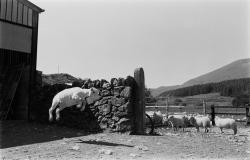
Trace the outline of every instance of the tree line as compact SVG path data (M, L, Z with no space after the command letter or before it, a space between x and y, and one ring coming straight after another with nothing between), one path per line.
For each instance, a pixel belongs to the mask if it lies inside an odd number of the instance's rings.
M250 78L243 78L241 79L229 80L216 83L209 83L205 84L197 85L181 88L174 90L167 91L159 95L159 97L166 97L170 96L181 97L197 95L202 94L214 93L216 92L221 94L221 96L225 96L236 97L243 95L244 95L245 98L247 96L249 99L250 91Z

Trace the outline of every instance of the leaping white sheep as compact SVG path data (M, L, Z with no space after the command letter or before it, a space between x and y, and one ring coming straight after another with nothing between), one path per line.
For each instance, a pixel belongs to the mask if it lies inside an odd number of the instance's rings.
M221 131L221 133L225 133L223 132L223 128L230 129L232 129L234 132L234 134L237 134L237 125L235 120L231 118L225 118L215 117L215 126L219 127Z
M58 107L56 110L56 120L58 121L60 118L60 111L67 107L70 107L75 105L78 107L76 108L81 108L81 111L83 111L87 102L87 98L89 97L95 100L99 99L100 98L99 94L99 90L93 87L89 89L83 89L79 87L72 87L74 88L65 89L54 96L51 107L49 110L49 121L53 121L53 115L52 113L54 109L58 106Z

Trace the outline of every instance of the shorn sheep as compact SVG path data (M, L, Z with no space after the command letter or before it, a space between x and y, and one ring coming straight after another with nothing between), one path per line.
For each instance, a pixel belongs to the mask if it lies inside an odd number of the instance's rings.
M234 134L237 134L237 125L234 119L229 118L225 118L215 117L215 126L219 127L221 131L221 133L225 133L223 132L223 128L230 129L232 129L234 132Z
M207 129L211 127L211 125L209 117L205 116L197 116L195 117L190 117L189 122L190 120L191 126L192 124L195 128L196 127L198 133L199 131L199 127L201 127L205 128L205 132L206 132L210 131Z
M81 108L81 111L83 111L87 102L87 98L89 98L89 97L95 100L99 99L100 98L100 94L99 96L100 91L97 89L93 87L89 89L83 89L79 87L72 87L74 88L65 89L54 96L51 107L49 110L49 121L53 121L53 115L52 113L55 108L56 110L56 120L58 121L60 118L60 110L61 112L64 108L69 107L76 105L78 107L76 108ZM57 105L59 107L56 109Z
M183 128L183 132L184 132L184 128L188 127L187 126L187 123L186 122L188 121L187 117L186 117L182 115L173 115L169 117L168 120L168 121L171 125L174 130L178 130L176 129L180 127Z

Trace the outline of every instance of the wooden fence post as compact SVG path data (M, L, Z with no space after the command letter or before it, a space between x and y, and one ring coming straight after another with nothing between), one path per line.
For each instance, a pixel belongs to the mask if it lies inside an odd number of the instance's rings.
M134 78L136 82L136 88L135 95L136 93L135 102L135 134L144 134L145 132L145 81L143 68L136 68L134 72Z
M203 99L203 114L206 115L206 103Z
M247 126L249 122L250 118L249 111L249 106L246 106L246 124L245 125Z
M168 119L169 111L169 103L168 98L167 96L166 103L166 115Z
M215 126L215 109L214 105L211 105L211 117L212 125Z

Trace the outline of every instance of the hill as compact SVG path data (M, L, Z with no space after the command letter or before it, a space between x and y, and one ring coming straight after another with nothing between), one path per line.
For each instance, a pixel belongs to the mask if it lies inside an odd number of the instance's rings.
M236 97L238 96L243 97L241 96L245 97L245 96L249 97L250 93L250 78L243 78L241 79L228 80L224 81L215 83L209 83L198 85L191 86L180 88L175 90L167 91L159 95L159 96L164 97L174 96L175 97L183 97L197 95L201 94L216 93L221 93L219 94L223 96Z
M250 58L248 59L243 59L235 61L227 65L208 73L195 78L187 81L188 82L183 83L183 87L191 86L199 84L214 83L223 81L236 79L249 78L250 76Z
M162 93L168 91L177 89L182 85L177 85L175 86L163 86L156 88L152 88L150 89L151 93L152 96L155 97L156 97Z
M151 94L156 97L165 92L167 92L171 90L175 90L177 89L195 85L198 85L210 83L215 83L224 81L229 80L246 78L250 78L250 58L246 59L243 59L235 61L218 69L215 70L208 73L189 80L181 85L171 86L162 86L157 88L149 89L151 90Z
M42 76L42 80L43 84L49 84L51 85L56 84L60 84L71 83L80 79L74 77L71 75L64 73L60 73L58 74L46 74L48 75L44 74Z

